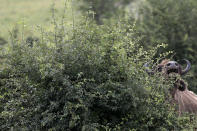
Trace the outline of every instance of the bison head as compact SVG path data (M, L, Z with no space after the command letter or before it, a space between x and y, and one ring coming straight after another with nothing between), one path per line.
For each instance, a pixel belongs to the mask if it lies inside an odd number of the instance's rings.
M185 113L183 112L196 113L197 115L197 95L191 91L189 91L187 87L187 83L185 81L178 77L178 79L175 74L177 74L181 76L185 74L189 71L191 67L191 63L187 60L184 61L188 64L187 65L183 70L182 67L178 62L174 61L166 60L164 60L159 64L153 69L148 69L148 65L147 62L144 66L146 67L146 72L149 74L153 74L156 72L161 72L161 74L167 78L171 77L174 78L175 75L175 78L176 78L173 84L174 84L173 88L170 88L169 90L172 97L172 98L170 101L174 104L176 104L178 108L177 109L179 113L180 114Z
M190 69L191 67L191 63L187 60L183 59L186 61L187 65L185 69L182 69L182 67L178 62L174 61L171 61L166 59L164 60L160 63L160 64L155 67L157 68L152 69L148 69L148 64L147 62L144 66L146 67L146 72L149 74L154 74L156 72L160 72L164 74L169 76L171 73L180 74L178 75L183 75L187 73Z

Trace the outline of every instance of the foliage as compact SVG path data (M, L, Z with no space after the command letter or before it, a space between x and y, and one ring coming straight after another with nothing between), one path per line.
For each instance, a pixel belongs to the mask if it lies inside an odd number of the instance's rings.
M117 18L121 17L125 12L125 8L132 0L82 0L82 5L81 3L80 10L81 10L86 13L88 12L89 15L93 13L95 19L97 23L98 24L102 24L104 19L110 19L110 17L114 17L115 16Z
M6 59L6 67L0 71L0 130L7 130L75 130L155 130L192 129L193 126L189 119L189 114L184 117L178 117L174 107L170 106L168 92L170 84L162 84L165 82L159 77L149 77L144 71L143 64L153 58L157 50L162 44L147 51L138 45L138 38L133 37L134 35L133 26L129 26L128 21L123 21L114 23L110 26L104 25L97 25L91 20L87 19L76 25L74 25L70 28L61 23L54 22L54 31L50 32L42 30L40 37L29 45L27 41L13 39L6 49L1 52Z
M1 36L0 39L0 44L1 46L7 43L6 39L5 41Z

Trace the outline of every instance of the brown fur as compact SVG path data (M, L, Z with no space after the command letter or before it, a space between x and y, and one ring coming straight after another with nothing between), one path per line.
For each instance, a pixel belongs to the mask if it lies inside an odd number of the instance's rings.
M165 66L163 65L167 64L170 60L169 59L166 59L162 60L162 61L159 65Z

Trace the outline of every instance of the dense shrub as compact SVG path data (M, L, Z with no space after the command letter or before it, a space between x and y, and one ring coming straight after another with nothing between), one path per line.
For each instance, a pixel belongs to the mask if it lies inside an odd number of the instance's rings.
M115 23L110 26L99 26L90 20L86 20L77 25L72 28L67 28L61 24L55 24L55 31L49 32L42 31L39 41L34 41L30 47L25 40L13 40L4 51L4 55L6 58L6 67L0 73L0 129L3 130L63 130L123 130L170 130L177 129L192 128L192 124L189 119L188 114L184 117L177 117L177 113L174 111L174 107L169 105L168 98L168 89L171 84L163 84L163 80L158 77L149 77L144 71L143 64L153 58L159 46L155 47L148 51L139 46L137 39L133 37L133 27L124 22Z

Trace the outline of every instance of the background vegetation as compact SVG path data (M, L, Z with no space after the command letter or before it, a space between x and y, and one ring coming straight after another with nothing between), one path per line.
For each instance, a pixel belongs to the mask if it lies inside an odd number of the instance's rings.
M55 14L57 16L56 19L61 19L64 13L65 6L69 6L70 5L65 5L65 1L63 0L54 1L52 0L33 0L35 1L27 0L0 0L1 4L0 5L0 16L1 14L0 21L0 38L4 39L7 41L9 38L9 32L15 31L19 31L23 30L26 35L26 36L30 36L35 35L38 33L36 29L37 26L47 27L48 29L52 29L50 25L52 21L52 13L54 8ZM70 10L66 10L66 14L65 16L67 19L67 24L71 24L72 22L72 11ZM76 10L74 16L76 17L78 16L78 12ZM76 7L74 3L69 3L74 5L72 7L74 11L75 6ZM21 27L25 24L25 30ZM1 45L1 40L0 43Z
M42 8L50 5L51 3L47 1L4 1L2 0L3 4L1 9L9 14L9 8L17 11L20 6L25 10L18 10L17 15L6 15L0 20L5 26L19 19L18 27L11 31L6 29L3 31L2 40L7 42L2 46L1 51L0 90L0 130L7 130L82 130L86 131L91 130L191 130L197 125L196 117L191 114L184 114L180 117L176 111L176 106L171 104L170 97L168 90L172 87L171 80L166 82L158 75L150 77L144 71L143 64L148 61L157 62L164 58L172 58L176 60L189 59L193 64L191 73L184 79L188 79L189 89L197 91L196 87L196 50L195 37L196 31L195 27L197 10L196 0L167 0L163 1L153 0L139 0L141 1L129 0L125 1L121 0L100 0L63 1L56 3L57 10L53 8ZM36 30L30 30L29 25L43 24L43 26L37 26ZM5 10L5 4L11 5ZM34 14L34 10L40 12ZM170 50L174 52L171 56Z

